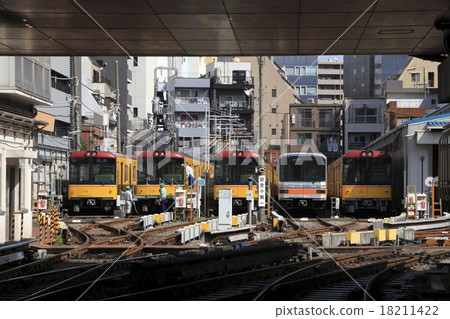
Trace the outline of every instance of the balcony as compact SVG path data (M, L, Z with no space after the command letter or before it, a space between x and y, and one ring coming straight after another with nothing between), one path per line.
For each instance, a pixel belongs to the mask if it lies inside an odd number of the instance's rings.
M175 128L179 129L178 130L178 136L181 137L204 137L208 135L207 130L207 123L205 122L191 121L177 121L175 124Z
M212 78L212 83L215 85L228 85L247 86L253 86L254 84L253 77L238 78L230 76L216 76Z
M234 101L232 102L223 102L219 103L219 109L222 111L229 111L231 106L231 110L234 111L248 111L253 110L252 104L246 101Z

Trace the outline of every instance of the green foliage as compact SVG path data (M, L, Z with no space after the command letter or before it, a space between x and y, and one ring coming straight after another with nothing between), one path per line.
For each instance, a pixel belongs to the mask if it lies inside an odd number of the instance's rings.
M61 235L58 235L58 237L56 239L55 245L64 245L64 241Z
M87 143L83 140L81 138L80 145L80 151L87 151L88 149Z

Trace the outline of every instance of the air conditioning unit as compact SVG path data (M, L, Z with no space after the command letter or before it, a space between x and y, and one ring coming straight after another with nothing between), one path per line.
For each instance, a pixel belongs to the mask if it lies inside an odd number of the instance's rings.
M315 99L313 98L308 98L307 102L308 100L308 103L315 103Z

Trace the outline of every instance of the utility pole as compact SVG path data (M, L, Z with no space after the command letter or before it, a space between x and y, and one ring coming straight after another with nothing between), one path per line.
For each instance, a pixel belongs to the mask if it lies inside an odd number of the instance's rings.
M122 149L121 128L121 114L120 105L119 78L119 65L118 61L115 62L116 82L116 88L115 93L116 99L115 108L117 123L117 151L118 153L122 153Z
M73 101L72 101L75 113L75 132L76 150L80 150L81 146L81 139L82 123L81 104L79 100L79 84L79 80L77 76L75 76L74 79L74 92Z
M264 92L263 89L263 67L265 63L265 56L258 56L259 72L259 171L260 176L265 174L264 165L264 150L263 145L264 147L263 138L263 96ZM261 223L266 222L265 211L265 207L258 205L258 218ZM265 186L264 189L265 191Z

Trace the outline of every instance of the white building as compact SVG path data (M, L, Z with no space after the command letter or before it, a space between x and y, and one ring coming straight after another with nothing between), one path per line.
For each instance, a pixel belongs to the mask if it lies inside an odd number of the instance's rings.
M32 186L33 160L38 159L38 152L32 149L36 146L36 132L45 127L48 123L36 118L34 105L51 105L50 98L50 62L48 58L24 57L0 57L0 244L13 240L32 237ZM23 222L23 230L20 229L21 222Z
M380 98L370 99L350 99L346 98L344 102L343 111L343 124L344 154L353 150L360 150L364 148L373 141L384 134L384 99Z

